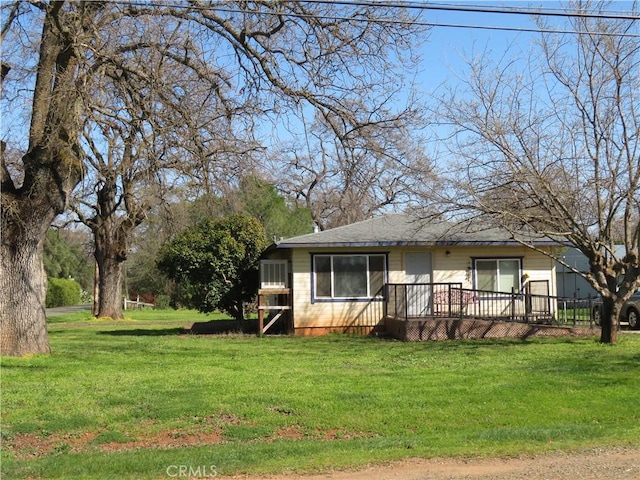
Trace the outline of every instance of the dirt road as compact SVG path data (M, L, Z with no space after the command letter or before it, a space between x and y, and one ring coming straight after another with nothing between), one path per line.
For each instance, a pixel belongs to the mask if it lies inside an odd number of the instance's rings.
M285 475L254 477L232 477L245 480L427 480L607 480L640 480L640 448L610 448L612 449L595 450L566 454L559 453L535 457L472 459L474 460L430 459L415 459L379 466L374 466L356 471L344 471L315 475Z

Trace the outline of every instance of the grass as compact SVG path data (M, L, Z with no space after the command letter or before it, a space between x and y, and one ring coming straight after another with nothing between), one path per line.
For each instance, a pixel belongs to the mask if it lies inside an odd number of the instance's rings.
M173 466L185 466L214 469L218 475L349 468L414 456L485 456L581 449L597 446L640 444L640 414L636 407L640 369L640 335L623 335L617 347L601 345L592 338L407 343L341 335L313 338L185 335L169 321L170 314L144 310L130 313L131 319L116 326L95 321L89 326L69 328L58 324L49 325L53 355L2 359L2 478L114 478L149 479L170 478ZM212 318L180 311L178 320ZM143 325L154 317L149 311L164 319L156 325Z
M173 310L175 309L162 309L144 308L146 309L128 310L123 312L125 319L116 321L121 323L132 322L148 322L159 323L164 322L179 323L200 322L210 320L219 320L230 318L224 314L219 313L211 314L203 314L193 310L185 309ZM113 323L114 320L107 318L96 318L92 315L89 307L86 309L77 311L70 313L53 313L47 316L47 323L50 325L72 323L89 323L93 324L106 323Z

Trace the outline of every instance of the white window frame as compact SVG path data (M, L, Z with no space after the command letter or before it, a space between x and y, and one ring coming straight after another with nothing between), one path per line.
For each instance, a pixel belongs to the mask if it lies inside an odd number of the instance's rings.
M523 257L478 257L473 259L473 263L474 283L477 289L479 289L478 268L478 262L495 262L496 266L495 273L497 281L496 292L507 293L511 293L511 291L503 290L500 284L500 262L518 262L518 272L515 283L516 291L519 291L521 285L521 281L523 268Z
M281 289L288 288L288 260L260 260L260 289Z

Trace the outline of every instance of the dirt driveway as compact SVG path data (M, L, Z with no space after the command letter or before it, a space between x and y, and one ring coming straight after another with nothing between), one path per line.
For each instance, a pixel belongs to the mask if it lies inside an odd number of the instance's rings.
M245 480L322 480L524 480L640 480L640 448L609 448L566 454L559 453L536 457L496 458L465 460L439 459L413 459L381 466L376 466L357 471L343 472L335 472L319 475L285 475L254 477L232 477Z

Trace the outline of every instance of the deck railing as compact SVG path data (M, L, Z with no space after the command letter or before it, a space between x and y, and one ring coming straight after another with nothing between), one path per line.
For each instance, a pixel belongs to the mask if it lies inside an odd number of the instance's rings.
M577 325L593 325L592 314L592 299L563 298L544 295L530 294L525 291L508 293L502 292L466 289L459 283L423 283L421 284L387 284L386 289L386 315L398 319L427 318L467 318L499 320L538 324Z

